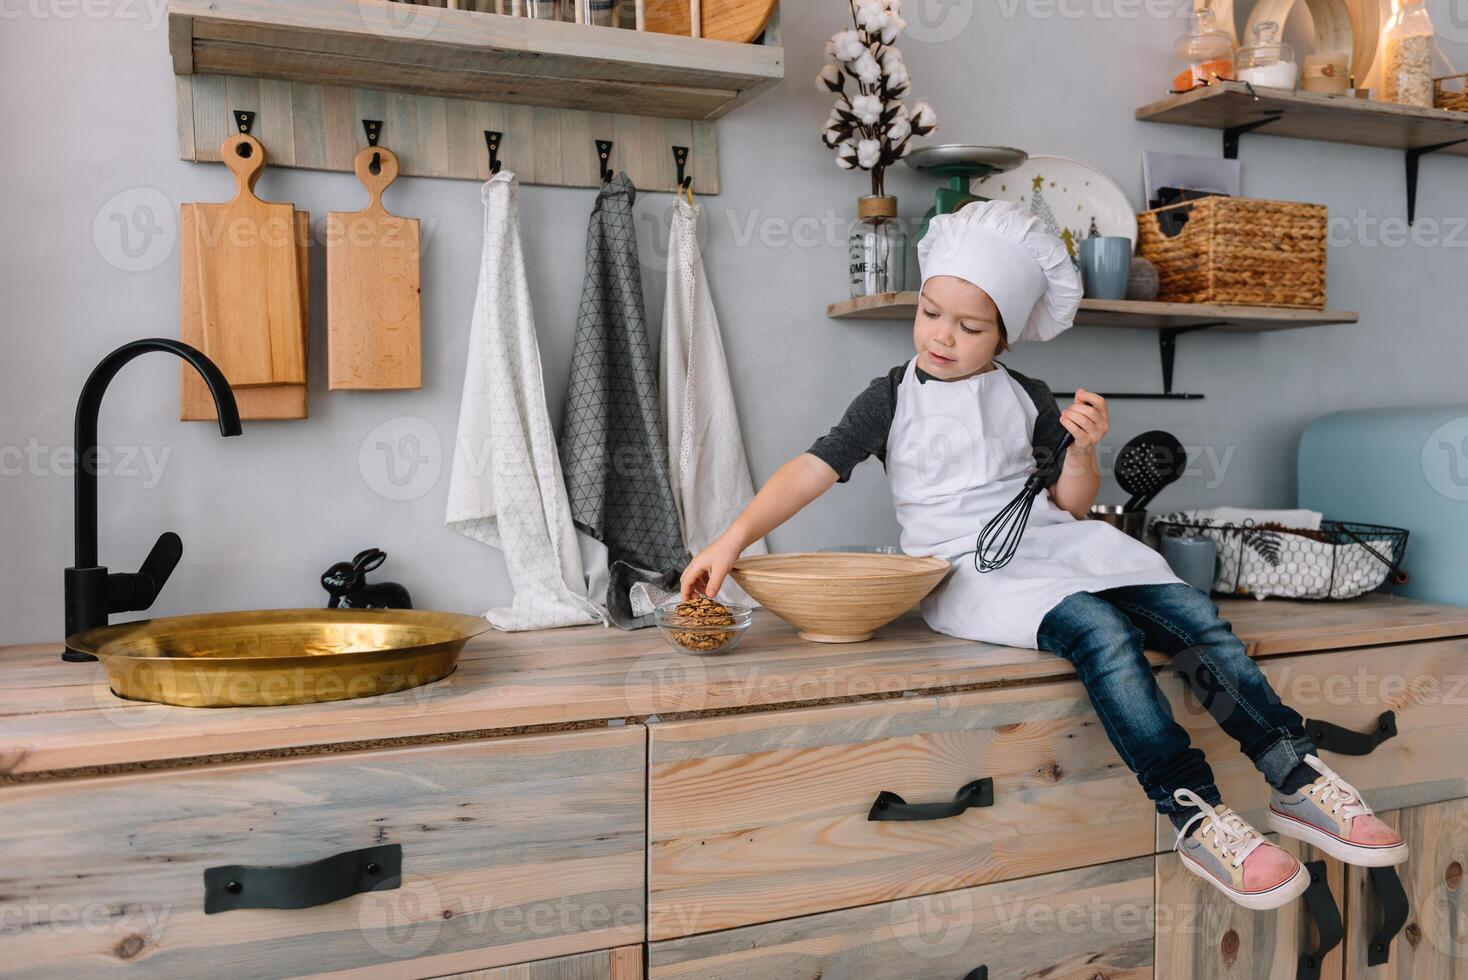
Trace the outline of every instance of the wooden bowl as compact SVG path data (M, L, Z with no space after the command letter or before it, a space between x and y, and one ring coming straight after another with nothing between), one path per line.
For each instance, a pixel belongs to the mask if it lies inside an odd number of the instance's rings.
M739 559L730 572L744 590L780 618L794 626L802 639L832 643L860 642L871 638L874 631L912 608L944 578L951 565L943 558L859 553L820 553L763 554Z

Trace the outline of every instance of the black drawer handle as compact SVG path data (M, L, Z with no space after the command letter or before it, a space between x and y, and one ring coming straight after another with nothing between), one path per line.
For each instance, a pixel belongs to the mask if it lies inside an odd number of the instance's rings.
M994 805L993 778L986 777L971 782L960 788L952 801L946 802L919 804L909 804L900 795L887 791L880 792L868 815L868 821L923 821L944 819L958 815L973 807L985 807Z
M204 869L205 913L210 914L245 908L297 909L327 904L365 891L397 889L401 883L402 849L400 844L389 844L340 853L312 862L292 866L250 867L235 864Z
M1378 745L1398 735L1394 712L1389 710L1381 714L1372 730L1364 733L1354 731L1323 721L1311 719L1305 722L1306 733L1319 749L1341 755L1356 756L1369 755Z
M1395 867L1374 867L1369 869L1370 879L1382 910L1382 919L1380 927L1372 936L1368 950L1367 961L1369 967L1389 963L1390 948L1392 941L1405 924L1409 915L1408 901Z
M963 980L989 980L989 972L986 965L981 965L964 976Z
M1308 912L1315 926L1317 937L1317 948L1313 951L1302 953L1298 961L1297 980L1320 980L1322 963L1325 956L1341 942L1343 935L1343 926L1339 908L1328 886L1325 863L1322 859L1306 862L1305 868L1310 872L1311 883L1304 896Z

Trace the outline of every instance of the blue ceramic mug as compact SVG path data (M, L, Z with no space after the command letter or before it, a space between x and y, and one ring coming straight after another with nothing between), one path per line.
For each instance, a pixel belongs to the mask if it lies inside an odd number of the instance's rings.
M1130 275L1133 245L1129 238L1117 236L1104 236L1082 239L1079 248L1079 262L1085 297L1112 301L1125 299Z

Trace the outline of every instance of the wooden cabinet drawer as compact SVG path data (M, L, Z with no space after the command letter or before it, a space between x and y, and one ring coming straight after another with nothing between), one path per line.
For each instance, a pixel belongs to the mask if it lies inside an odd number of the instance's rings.
M743 715L650 725L649 870L649 939L664 939L935 892L1150 853L1154 809L1111 747L1080 683L1060 682L1009 689ZM992 779L993 803L941 819L908 822L867 819L880 792L889 791L914 804L952 801L960 787L983 777Z
M488 969L457 973L436 978L434 980L644 980L642 947L639 945Z
M1392 711L1397 733L1364 755L1353 756L1322 749L1320 759L1367 795L1368 802L1379 811L1468 796L1468 638L1461 638L1265 659L1259 664L1281 698L1307 718L1359 733L1373 732L1382 713ZM1192 693L1184 694L1182 680L1169 671L1161 679L1178 720L1208 757L1224 801L1262 828L1270 789L1258 772ZM1159 819L1159 849L1170 848L1174 835L1169 823Z
M1153 976L1154 857L1148 857L720 932L649 944L649 980L959 980L986 966L990 980L1031 977L1049 980L1140 980ZM1186 975L1157 974L1173 980Z
M1372 964L1371 946L1377 930L1383 926L1384 914L1368 869L1347 867L1350 917L1344 945L1346 980L1460 980L1468 975L1468 884L1462 877L1468 862L1468 799L1460 799L1380 814L1411 845L1410 861L1396 869L1406 898L1409 917L1390 943L1387 962Z
M1171 980L1297 980L1301 955L1320 949L1304 898L1272 911L1251 911L1241 908L1210 885L1187 871L1174 852L1157 856L1156 909L1156 976ZM1297 841L1267 833L1266 838L1303 861L1324 861L1324 887L1329 889L1338 914L1345 910L1345 866ZM1342 980L1343 956L1339 943L1320 960L1320 980Z
M11 919L0 932L0 957L6 976L118 976L120 971L152 976L284 977L339 970L354 976L427 976L639 943L644 931L645 729L626 727L33 784L0 788L0 891ZM304 909L244 908L205 914L205 869L223 866L294 866L373 845L401 845L401 888L364 892Z

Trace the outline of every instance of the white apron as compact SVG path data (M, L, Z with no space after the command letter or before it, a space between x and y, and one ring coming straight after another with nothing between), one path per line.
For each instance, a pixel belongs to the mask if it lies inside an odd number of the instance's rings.
M887 468L902 534L901 546L908 555L938 555L953 563L953 570L920 606L928 626L945 634L1007 646L1037 649L1037 630L1046 613L1068 595L1130 585L1181 583L1159 553L1104 521L1078 520L1055 504L1046 488L1038 494L1014 558L1001 569L981 574L974 566L975 540L986 523L1018 494L1036 468L1031 441L1038 411L1025 389L998 363L992 370L961 381L917 380L915 357L906 367L887 444Z

